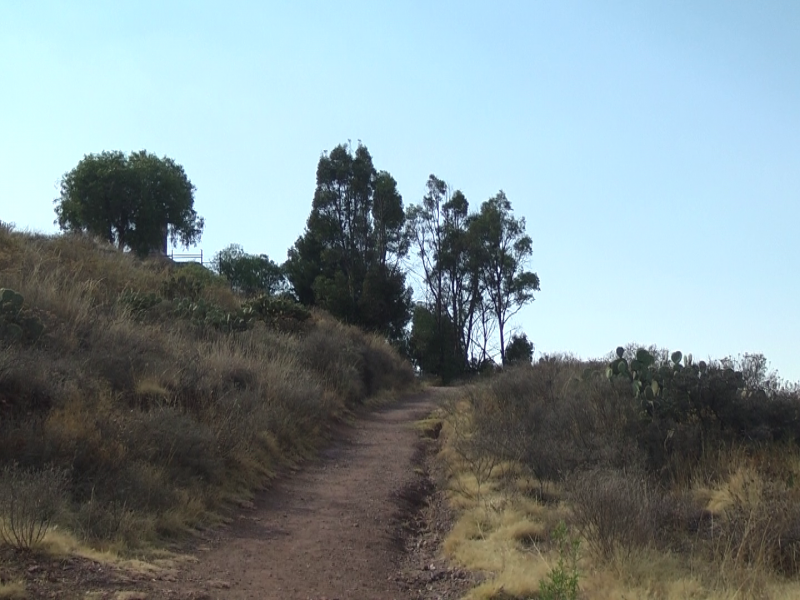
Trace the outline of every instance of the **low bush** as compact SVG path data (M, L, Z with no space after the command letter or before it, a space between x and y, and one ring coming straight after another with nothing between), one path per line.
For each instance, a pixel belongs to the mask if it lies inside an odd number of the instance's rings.
M460 439L472 446L475 453L495 455L498 459L521 462L540 481L561 481L577 469L585 470L593 466L621 466L635 460L628 436L630 424L638 418L631 395L614 382L592 376L580 379L584 367L571 359L544 361L533 367L512 368L480 385L470 387L465 395L472 418Z
M34 342L41 336L44 329L42 321L36 315L31 315L29 310L23 307L24 299L22 295L9 288L0 288L0 343L26 342Z
M608 470L594 470L575 475L569 486L569 498L575 524L590 546L601 558L610 559L617 555L628 555L634 551L656 544L667 513L665 505L668 500L663 491L654 486L643 473Z
M251 310L255 317L260 319L273 328L283 331L298 331L302 329L304 323L310 319L311 315L309 310L292 299L287 297L263 295L245 303L246 307Z
M747 569L780 573L784 576L796 576L800 571L800 492L782 482L767 478L753 466L741 466L716 485L703 511L703 516L691 525L701 543L701 548L709 560L733 570L741 571Z
M179 274L169 276L161 285L160 292L162 297L167 300L186 299L192 302L198 301L201 297L205 284L204 280L195 276L184 267Z
M26 470L13 463L4 467L0 472L0 542L19 550L30 550L40 543L64 506L64 492L66 484L65 473L54 468L46 468L39 470Z
M680 352L673 352L669 358L659 358L649 351L641 348L637 350L634 357L627 357L624 347L617 348L617 357L605 368L608 379L630 383L632 395L637 399L646 423L663 424L668 431L697 429L704 442L713 438L714 443L745 440L750 441L765 441L800 440L800 402L796 393L780 385L776 376L765 372L763 355L747 355L741 360L704 361L694 362L691 354L685 356ZM651 466L658 469L664 461L650 454Z
M552 534L553 541L557 547L558 557L557 563L548 573L546 578L540 582L540 600L577 600L579 592L579 585L580 575L578 567L578 555L580 547L580 539L571 536L565 523L561 521Z

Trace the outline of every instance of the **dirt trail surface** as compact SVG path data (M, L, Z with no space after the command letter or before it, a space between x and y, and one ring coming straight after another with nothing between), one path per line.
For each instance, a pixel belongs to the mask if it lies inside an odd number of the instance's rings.
M318 459L279 482L258 497L251 509L240 515L232 525L218 532L209 547L200 550L197 562L176 573L173 582L160 582L159 589L151 589L151 597L210 599L316 600L432 598L457 597L434 589L441 586L426 585L426 581L462 578L459 573L435 567L425 556L411 557L402 530L409 532L415 525L401 521L429 498L420 475L420 435L412 423L426 416L446 392L442 390L430 390L358 418ZM415 549L428 542L410 540ZM410 569L424 575L409 574L409 560L415 563Z

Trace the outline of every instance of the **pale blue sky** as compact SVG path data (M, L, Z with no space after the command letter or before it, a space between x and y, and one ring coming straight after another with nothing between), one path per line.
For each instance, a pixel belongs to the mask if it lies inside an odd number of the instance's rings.
M800 190L800 1L778 1L326 2L60 2L0 0L0 218L22 227L51 233L57 180L88 152L148 150L182 163L196 187L196 210L207 219L201 247L208 257L232 242L280 261L301 232L310 209L319 154L349 139L367 144L377 166L394 174L406 204L419 202L431 172L463 190L474 208L503 188L534 241L533 269L541 276L542 292L516 319L541 352L567 351L593 358L633 340L681 350L702 358L762 351L785 378L800 380L798 297Z

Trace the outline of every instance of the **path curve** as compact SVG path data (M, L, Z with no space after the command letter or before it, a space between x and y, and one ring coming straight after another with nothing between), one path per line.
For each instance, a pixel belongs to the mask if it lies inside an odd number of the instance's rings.
M416 476L412 462L419 435L412 426L415 421L425 417L435 406L443 390L428 390L362 416L313 461L294 474L279 481L256 498L253 508L243 513L229 526L217 533L212 545L199 553L198 562L185 568L163 593L167 596L199 599L328 600L338 599L383 600L407 597L396 580L402 549L396 539L397 493L412 482Z

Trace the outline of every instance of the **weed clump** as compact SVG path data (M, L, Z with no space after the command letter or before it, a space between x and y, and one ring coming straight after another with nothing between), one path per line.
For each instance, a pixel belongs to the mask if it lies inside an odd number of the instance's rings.
M54 468L50 467L39 470L26 470L13 463L3 467L0 473L0 542L19 550L31 550L39 544L64 507L66 482L65 473Z
M647 479L644 474L614 470L594 470L575 475L570 484L570 503L575 524L594 552L606 560L618 555L629 555L636 550L648 547L657 539L663 514L661 509L662 495Z
M540 600L578 600L580 574L578 567L578 557L580 546L580 539L571 536L566 524L561 520L552 534L553 541L557 547L558 558L555 566L551 568L546 577L540 584Z

